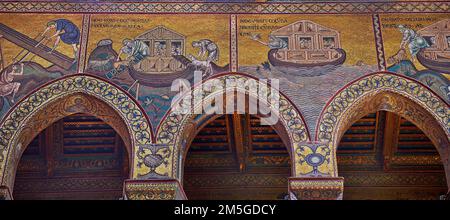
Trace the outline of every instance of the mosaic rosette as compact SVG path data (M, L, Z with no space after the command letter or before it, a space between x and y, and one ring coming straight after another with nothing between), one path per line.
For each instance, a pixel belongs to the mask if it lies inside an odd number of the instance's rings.
M319 144L303 143L295 145L295 153L297 156L296 167L296 173L300 176L316 177L331 176L333 172L333 167L331 163L331 151L329 147L324 144Z

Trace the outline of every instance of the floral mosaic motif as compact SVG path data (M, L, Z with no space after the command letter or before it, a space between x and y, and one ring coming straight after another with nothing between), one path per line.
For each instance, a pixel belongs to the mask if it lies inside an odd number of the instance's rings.
M34 114L47 104L66 96L70 94L79 93L89 94L103 101L115 109L125 122L132 137L132 145L141 144L147 144L151 142L151 126L138 106L127 94L114 86L106 82L96 78L84 75L75 75L54 82L40 89L29 96L19 103L4 120L0 125L0 171L3 171L6 163L7 154L11 153L9 149L12 149L15 143L16 135L19 134L24 122L28 121Z
M165 166L169 165L169 157L171 153L170 149L169 149L168 145L164 144L146 144L144 145L139 145L137 157L138 161L137 166L139 168L144 168L142 167L148 168L148 172L141 174L137 174L139 179L157 179L164 178L168 176L168 172L158 172L157 168L164 164Z
M156 139L157 143L168 144L172 150L173 154L172 158L174 162L172 166L173 171L172 172L173 177L178 176L180 153L182 153L184 149L180 149L185 145L183 136L189 124L194 118L194 114L180 114L171 110L161 123L156 135ZM287 98L280 94L279 97L280 102L278 107L279 111L275 112L282 124L286 129L291 143L305 142L309 140L309 135L304 122L301 116L301 114ZM214 99L215 96L221 93L232 91L236 91L245 93L253 97L258 97L257 94L250 94L245 90L241 90L237 85L243 85L239 82L257 80L240 74L230 74L208 80L204 84L204 88L210 88L201 93L199 87L194 88L193 94L193 100L204 100L208 101ZM223 86L211 86L214 82L220 82L224 85L226 80L236 82L236 84ZM201 107L201 103L197 103L193 103L194 112ZM269 91L267 96L273 96Z
M331 165L331 149L325 144L321 144L309 143L307 144L300 144L295 147L295 153L298 157L298 162L296 162L296 172L300 174L299 176L317 177L326 176L330 176L334 168Z

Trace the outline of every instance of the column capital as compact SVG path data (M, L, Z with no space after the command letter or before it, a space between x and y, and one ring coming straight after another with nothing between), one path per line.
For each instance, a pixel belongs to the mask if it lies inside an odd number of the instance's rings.
M0 200L12 200L13 198L9 189L7 186L0 186Z
M291 199L298 200L342 200L344 185L344 177L292 177L289 180L289 192Z
M124 186L124 190L125 198L131 200L183 200L187 199L182 187L178 180L174 179L161 179L143 180L139 180L131 179L125 181Z

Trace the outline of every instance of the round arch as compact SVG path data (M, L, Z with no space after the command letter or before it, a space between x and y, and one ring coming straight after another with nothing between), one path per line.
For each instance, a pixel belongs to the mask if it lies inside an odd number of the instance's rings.
M260 98L257 94L250 92L241 86L246 82L257 83L257 78L240 73L230 73L226 74L221 74L204 81L199 85L195 85L189 93L194 94L192 98L193 100L192 107L194 113L200 111L203 105L202 101L210 101L215 99L216 97L235 92L246 96L251 100L257 100L264 103L270 109L271 113L275 113L279 121L278 127L283 127L290 146L287 146L290 152L295 152L296 143L306 142L310 141L310 136L305 122L298 108L283 94L276 89L276 93L279 94L279 104L278 108L266 102L266 100ZM171 152L170 159L172 163L169 167L170 171L170 176L181 181L182 177L183 156L188 146L188 141L192 135L195 135L194 120L197 115L191 112L183 114L170 109L163 118L157 129L156 136L156 143L168 146ZM292 159L293 175L297 175L296 169L299 163L295 163L296 153L291 153ZM201 92L203 87L212 88L208 90ZM175 102L177 106L183 100L180 99ZM238 82L230 85L227 80ZM218 83L222 86L210 86L210 83L216 85ZM272 90L272 88L269 84L267 89Z
M180 182L183 182L184 174L184 165L190 147L193 141L200 131L211 122L226 114L218 114L211 117L207 114L203 114L200 118L197 118L194 123L194 119L188 124L188 128L186 128L183 134L184 140L183 138L183 143L182 148L179 153L179 174L178 179L179 177ZM277 134L285 146L290 158L293 158L293 155L291 141L289 138L288 133L285 128L281 121L278 121L277 123L271 126ZM294 176L295 174L294 170L291 167L291 175ZM263 116L256 114L256 116L263 120ZM208 117L204 122L202 119Z
M44 129L56 121L66 116L78 113L86 113L97 117L103 120L114 128L122 138L127 147L130 157L131 171L132 175L138 161L133 158L136 153L136 145L151 143L152 130L149 122L144 113L134 99L121 89L107 82L95 77L86 75L73 75L52 82L34 91L15 106L5 117L0 126L0 186L6 186L11 192L13 187L16 167L20 159L22 153L33 138Z
M382 73L376 73L364 76L348 84L332 97L323 110L318 121L315 138L319 142L326 143L330 149L332 156L332 165L334 168L333 176L337 177L337 170L336 153L337 147L341 138L345 132L352 124L365 115L378 111L383 110L395 113L403 117L412 122L424 132L438 149L446 171L447 183L450 183L449 153L450 139L450 106L432 91L420 83L410 78L387 72Z

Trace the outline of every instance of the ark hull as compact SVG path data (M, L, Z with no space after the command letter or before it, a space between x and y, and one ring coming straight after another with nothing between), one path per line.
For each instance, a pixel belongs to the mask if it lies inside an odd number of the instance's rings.
M171 86L173 81L176 79L189 79L192 74L194 70L193 68L187 68L184 70L171 73L159 74L150 74L142 72L136 70L132 67L129 67L129 72L132 78L139 81L140 84L151 87L166 87Z
M283 61L276 59L274 55L279 50L277 49L271 49L268 53L268 59L272 66L281 67L289 67L300 68L321 66L332 65L338 66L344 63L346 59L346 53L343 49L337 48L339 49L335 49L340 55L341 56L337 59L332 61L327 62L311 63L306 64L290 62Z
M421 64L429 69L437 72L450 74L450 59L443 59L443 61L438 61L429 59L423 56L422 52L419 52L417 55L417 59Z
M174 80L178 79L182 79L191 80L194 76L194 72L197 68L191 64L191 61L182 55L173 56L187 67L183 70L170 73L147 73L139 71L134 69L132 65L129 67L129 71L130 75L133 79L138 80L140 84L151 87L167 87L171 86ZM229 71L229 65L222 67L214 63L211 63L212 70L212 74Z

